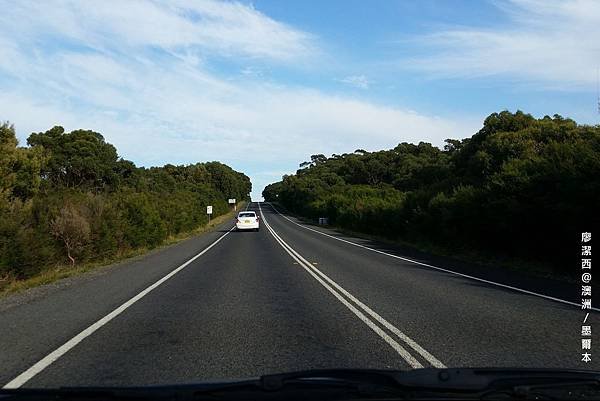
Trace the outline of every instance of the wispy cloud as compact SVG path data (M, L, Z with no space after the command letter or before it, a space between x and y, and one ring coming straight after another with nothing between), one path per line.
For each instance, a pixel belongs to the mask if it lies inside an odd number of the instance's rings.
M438 78L503 76L549 87L565 89L579 89L586 85L595 84L597 67L600 63L600 2L593 0L508 0L493 3L498 6L498 11L509 17L511 23L503 27L483 29L479 28L462 28L448 29L416 38L416 43L427 51L427 55L415 58L406 58L400 62L403 66L430 74Z
M366 76L362 75L351 75L353 76L348 76L337 80L340 82L357 88L364 89L368 89L371 83L372 82L368 80Z
M263 73L261 69L256 67L250 66L246 66L240 70L240 73L245 76L259 76L263 75Z
M131 1L116 4L108 2L57 2L18 3L0 16L0 80L4 87L0 95L0 119L14 122L21 141L31 132L44 130L61 123L67 129L85 128L98 130L119 149L121 155L142 165L220 160L248 173L254 181L254 197L258 197L264 185L273 181L272 171L294 171L300 161L315 153L338 153L352 151L358 147L370 150L392 146L401 141L431 141L439 145L447 137L466 136L478 128L478 121L459 119L451 120L304 87L264 80L261 74L239 74L249 57L274 66L295 57L316 57L318 45L312 35L273 20L249 6L238 3L218 3L210 1L160 3ZM232 59L240 65L228 76L210 64L213 57Z
M71 39L97 50L110 50L144 46L153 46L174 51L196 47L201 50L208 50L227 55L241 55L283 61L291 61L308 56L317 51L312 35L269 18L252 7L235 2L223 2L211 0L196 0L192 1L172 0L168 2L135 0L125 1L110 0L104 1L85 0L79 1L56 0L43 2L31 1L20 2L4 8L1 18L5 30L38 37L40 32L53 33L50 39Z

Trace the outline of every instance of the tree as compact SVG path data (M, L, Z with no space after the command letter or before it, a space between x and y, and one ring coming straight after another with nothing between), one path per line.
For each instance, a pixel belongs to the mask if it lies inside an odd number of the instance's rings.
M77 253L84 244L89 240L90 234L90 227L88 222L78 209L72 205L68 204L60 209L59 214L50 223L50 228L53 235L62 242L64 246L72 266L76 263L72 253Z
M130 161L119 158L115 147L108 143L100 133L89 130L76 130L68 133L60 126L28 136L28 147L19 147L14 128L9 122L0 123L0 277L28 278L66 261L71 264L108 258L136 248L158 246L169 236L196 229L207 221L205 205L213 205L214 217L229 211L227 198L248 199L251 188L251 181L246 175L218 162L177 165L168 164L162 167L138 168ZM6 284L0 280L0 287Z
M14 168L17 156L17 146L18 142L15 133L14 126L7 122L0 123L0 194L11 192L16 179L16 174Z
M449 250L464 249L485 256L493 255L524 259L560 269L570 265L570 251L568 246L581 230L600 225L597 207L600 202L600 126L579 125L573 120L556 115L537 119L520 111L514 112L503 111L487 116L481 129L469 138L460 140L448 139L443 149L424 142L418 144L402 143L390 150L368 152L358 149L352 154L334 155L330 158L314 155L296 173L266 187L262 195L268 200L276 200L289 210L309 218L327 216L333 224L346 228L395 238L400 235L402 240L418 245ZM549 249L553 252L540 252Z
M117 173L123 169L122 163L118 163L119 158L113 145L106 143L103 136L99 133L89 130L76 130L66 134L63 127L57 126L45 132L31 134L27 141L31 147L42 147L48 158L41 173L55 185L63 186L69 188L79 188L100 191L115 185L118 177Z

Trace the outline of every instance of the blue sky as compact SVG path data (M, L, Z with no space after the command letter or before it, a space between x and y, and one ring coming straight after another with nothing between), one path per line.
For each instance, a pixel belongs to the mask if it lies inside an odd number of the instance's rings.
M221 160L253 178L253 199L259 199L263 186L294 170L313 153L347 153L359 148L370 150L389 148L403 141L442 144L445 138L463 138L473 134L487 115L495 111L520 109L538 116L557 113L574 118L580 123L599 124L596 102L597 69L600 65L600 2L580 0L408 1L299 1L265 0L230 2L200 0L140 1L49 0L5 2L0 18L0 119L14 122L22 144L29 134L62 124L67 130L82 128L98 130L119 150L121 156L144 166Z

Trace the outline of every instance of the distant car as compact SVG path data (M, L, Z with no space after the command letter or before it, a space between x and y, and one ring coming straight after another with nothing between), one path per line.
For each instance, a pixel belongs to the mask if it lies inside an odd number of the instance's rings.
M241 230L250 230L259 231L259 218L254 211L243 211L238 214L236 221L236 230L240 231Z

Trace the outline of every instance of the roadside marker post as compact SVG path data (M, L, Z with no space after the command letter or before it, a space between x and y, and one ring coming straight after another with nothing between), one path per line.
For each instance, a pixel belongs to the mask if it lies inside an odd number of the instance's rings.
M207 206L206 208L206 212L208 216L208 222L210 225L211 216L213 212L212 207L213 206Z

